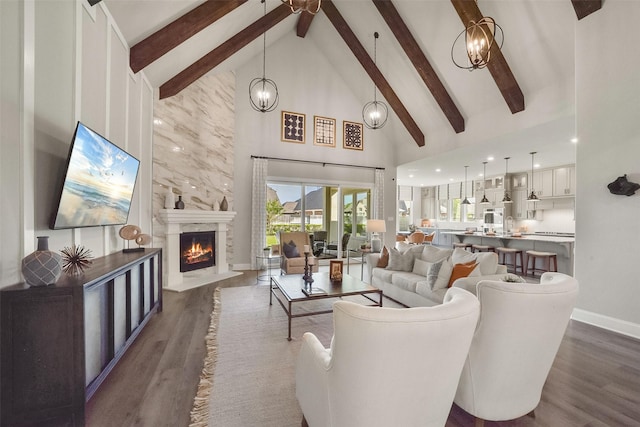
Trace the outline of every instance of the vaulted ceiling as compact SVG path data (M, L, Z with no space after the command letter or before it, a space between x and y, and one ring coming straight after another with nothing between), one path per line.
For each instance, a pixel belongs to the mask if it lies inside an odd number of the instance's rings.
M134 72L143 70L162 98L174 95L208 72L235 69L260 54L262 49L261 34L268 30L268 43L273 44L283 37L310 37L321 47L323 40L335 40L336 34L344 42L321 49L331 63L349 62L350 72L361 80L366 76L374 82L390 108L390 112L418 146L425 146L425 134L444 127L457 134L464 133L467 121L489 110L503 109L505 120L518 120L517 115L526 109L528 101L558 82L573 85L573 31L575 22L601 8L601 0L481 0L477 3L471 0L322 0L322 9L316 16L305 13L294 15L278 0L267 0L267 15L263 17L263 7L257 0L106 0L107 5L131 47L130 64ZM504 28L505 42L502 50L492 50L492 61L486 69L469 72L456 68L451 61L451 44L469 20L477 20L484 15L491 16ZM377 61L372 60L373 31L380 32ZM557 157L553 163L563 163Z

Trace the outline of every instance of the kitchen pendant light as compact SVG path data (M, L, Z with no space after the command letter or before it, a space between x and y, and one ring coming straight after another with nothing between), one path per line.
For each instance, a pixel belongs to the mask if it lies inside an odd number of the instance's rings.
M465 196L463 201L461 203L464 205L470 205L470 201L467 198L467 168L470 166L464 166L465 168L465 178L464 185L465 193L464 191Z
M385 103L377 100L377 89L374 81L374 100L364 105L362 113L363 120L366 127L373 130L382 128L385 125L388 118L388 108ZM379 36L379 32L374 32L374 64L377 64L377 40Z
M528 198L527 197L527 201L534 202L538 202L539 200L535 193L533 185L534 177L534 156L537 152L530 152L530 153L532 157L532 162L531 183L531 192Z
M505 187L504 196L502 200L502 203L511 203L513 202L507 190L508 174L508 161L511 157L505 157L505 176L503 181L504 189Z
M481 204L485 205L490 204L490 201L487 199L486 194L486 167L487 161L483 161L483 197L480 203Z
M253 109L259 112L271 112L277 107L279 99L277 86L274 81L265 77L266 59L266 30L263 34L263 69L262 78L256 78L251 81L249 89L250 97L250 103ZM264 14L266 17L266 0L262 0L264 7Z

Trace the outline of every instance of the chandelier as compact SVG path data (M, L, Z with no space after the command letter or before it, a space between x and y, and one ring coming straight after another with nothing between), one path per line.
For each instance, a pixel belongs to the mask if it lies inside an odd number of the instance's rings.
M457 67L471 71L483 68L487 66L491 59L491 49L495 42L500 50L504 40L502 28L490 17L484 17L478 21L470 21L468 26L458 35L453 44L451 52L452 60ZM464 33L464 47L461 46L461 38ZM462 53L463 49L465 53Z
M304 11L313 15L314 15L320 10L321 4L321 0L280 0L285 4L289 6L293 14L298 14Z
M262 78L256 78L251 81L249 86L250 102L253 109L260 112L271 112L276 108L279 100L279 96L276 83L272 80L265 77L266 61L266 30L263 34L263 69ZM266 17L266 0L262 0L264 7L264 14Z
M388 108L385 103L377 100L377 90L374 82L374 100L364 105L362 113L364 123L367 128L372 129L380 129L385 125L388 118ZM376 63L377 47L377 40L379 36L379 32L374 32L374 64Z

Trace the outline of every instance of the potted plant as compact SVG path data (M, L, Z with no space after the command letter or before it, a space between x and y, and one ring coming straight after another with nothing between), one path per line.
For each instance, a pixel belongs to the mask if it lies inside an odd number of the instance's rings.
M269 246L265 247L263 249L264 256L269 256L271 251L271 247Z

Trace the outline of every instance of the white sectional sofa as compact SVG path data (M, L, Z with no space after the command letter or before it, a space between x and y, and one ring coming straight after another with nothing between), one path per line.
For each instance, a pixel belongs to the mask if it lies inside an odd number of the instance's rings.
M372 285L382 290L384 295L396 301L409 307L430 306L442 304L444 296L450 286L460 287L470 291L475 294L475 285L481 280L500 280L508 275L506 266L498 264L498 255L492 252L472 253L458 248L454 250L441 248L429 245L401 245L397 248L387 249L390 258L386 267L378 267L381 256L378 252L367 255L367 266ZM457 278L459 274L468 274L467 277ZM452 272L454 280L451 285Z

